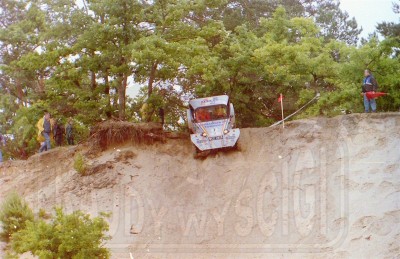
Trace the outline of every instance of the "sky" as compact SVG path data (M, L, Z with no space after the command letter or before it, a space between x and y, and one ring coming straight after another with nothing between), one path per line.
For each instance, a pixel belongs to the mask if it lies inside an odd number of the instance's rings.
M347 11L350 17L355 17L356 20L359 26L363 28L363 30L360 36L366 38L367 38L369 34L374 32L377 24L383 21L392 22L399 22L399 15L394 13L392 9L392 2L400 3L400 1L396 0L340 0L340 5L341 9Z

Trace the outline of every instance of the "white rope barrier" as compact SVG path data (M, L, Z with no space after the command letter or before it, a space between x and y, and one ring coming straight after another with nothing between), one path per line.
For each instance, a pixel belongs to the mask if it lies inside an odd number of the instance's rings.
M270 127L272 127L278 125L282 123L288 119L292 117L298 113L310 104L315 100L319 98L320 97L320 93L317 93L314 98L313 98L299 109L282 120L278 121L275 123L269 126Z

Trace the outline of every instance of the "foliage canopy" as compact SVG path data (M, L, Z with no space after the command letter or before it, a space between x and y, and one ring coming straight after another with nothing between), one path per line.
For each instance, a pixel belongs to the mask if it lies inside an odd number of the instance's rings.
M399 42L398 23L381 23L377 30L386 38L379 40L375 36L359 41L360 29L355 20L342 10L338 0L222 0L214 1L192 0L188 1L176 0L85 0L81 1L5 0L0 3L0 92L0 123L2 132L16 136L7 150L8 156L21 157L37 150L35 122L42 116L44 110L50 111L52 115L63 120L72 116L78 128L78 139L87 136L88 128L99 121L111 118L133 121L156 121L159 108L165 109L167 128L184 129L181 119L185 119L185 107L189 98L221 94L228 94L235 105L238 127L266 126L278 119L280 114L276 99L280 92L284 94L287 112L293 111L317 93L321 94L321 99L300 116L335 115L343 111L362 112L362 101L359 95L364 69L371 69L382 88L390 95L378 100L379 111L397 110L400 103L399 80L396 76L399 71Z

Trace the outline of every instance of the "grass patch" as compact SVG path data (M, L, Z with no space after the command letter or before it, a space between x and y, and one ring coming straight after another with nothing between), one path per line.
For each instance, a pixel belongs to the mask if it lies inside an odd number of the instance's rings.
M86 164L84 156L81 153L77 153L74 158L74 164L73 166L76 171L81 175L86 175L87 169L87 164Z

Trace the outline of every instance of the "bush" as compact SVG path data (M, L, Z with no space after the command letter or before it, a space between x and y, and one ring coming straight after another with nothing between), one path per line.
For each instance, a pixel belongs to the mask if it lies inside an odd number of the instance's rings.
M19 254L30 252L35 256L42 258L110 258L109 250L103 247L105 241L111 238L104 233L109 229L108 224L104 218L108 215L103 214L92 219L89 215L80 211L76 211L68 215L63 213L63 209L57 208L55 211L55 215L48 223L44 220L40 219L34 222L28 222L26 228L12 235L11 246L14 251Z
M11 235L25 228L28 222L34 220L34 216L33 212L26 203L17 193L13 192L7 196L5 200L1 206L0 213L0 220L2 227L2 232L0 232L0 240L6 242L10 242Z
M79 153L75 155L74 162L74 168L79 174L84 175L86 174L87 168L87 164L86 166L85 160L82 154L80 153Z
M43 208L40 208L38 214L39 219L45 219L43 220L50 219L51 219L51 214L47 213Z

